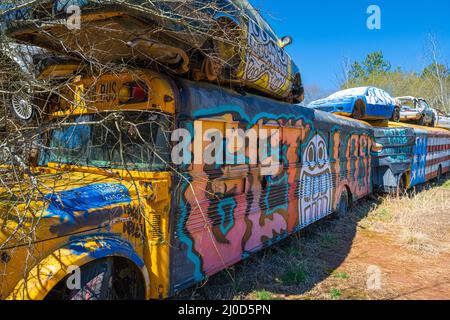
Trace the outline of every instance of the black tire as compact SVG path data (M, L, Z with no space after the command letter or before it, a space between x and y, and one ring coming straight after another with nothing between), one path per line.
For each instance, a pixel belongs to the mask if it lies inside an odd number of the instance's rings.
M395 107L393 111L393 113L391 117L391 121L398 122L400 122L400 109L399 107Z
M111 292L113 271L113 260L110 258L106 258L91 263L82 267L80 272L81 278L81 289L68 289L66 285L65 286L61 299L64 300L108 300L112 296ZM63 282L66 284L66 281Z
M424 116L422 115L420 119L418 121L418 125L423 126L425 125Z
M434 116L433 116L432 120L429 126L431 127L435 127L436 125L436 120Z
M351 117L355 119L359 120L365 117L366 111L366 106L363 100L357 100L354 105Z
M70 275L61 281L49 294L46 298L48 300L137 300L145 298L143 279L137 268L133 268L123 259L116 259L111 257L97 260L82 267L80 271L81 278L80 285L80 289L69 289L67 285Z
M439 183L442 179L442 168L443 167L439 166L436 178L436 182L438 182Z
M294 78L294 80L291 93L293 98L293 103L300 103L304 101L305 93L304 87L302 81L301 74L299 73L297 73Z
M404 194L406 190L406 176L404 175L402 175L399 180L398 183L396 192L397 196L400 196Z
M339 217L343 217L347 216L350 211L350 204L349 195L347 189L344 189L341 194L340 199L338 205L336 209L336 215Z

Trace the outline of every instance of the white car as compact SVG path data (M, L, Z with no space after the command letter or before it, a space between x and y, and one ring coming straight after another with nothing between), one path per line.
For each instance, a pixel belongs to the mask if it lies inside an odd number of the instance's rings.
M435 111L436 117L436 127L438 127L448 129L450 130L450 114L446 114L443 112L439 110L437 110Z
M397 97L396 99L397 103L401 106L400 115L400 122L412 122L416 123L420 125L434 127L436 124L437 117L436 112L433 108L430 107L424 98L418 98L410 96L406 96L402 97Z

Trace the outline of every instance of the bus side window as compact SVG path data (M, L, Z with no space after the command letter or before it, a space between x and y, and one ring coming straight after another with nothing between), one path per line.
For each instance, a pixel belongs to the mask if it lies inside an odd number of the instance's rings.
M235 166L244 165L248 162L247 155L247 148L252 138L245 129L245 124L240 123L231 119L225 124L226 130L224 144L225 158L225 165L231 168Z
M340 139L339 142L339 150L338 154L340 162L341 161L347 161L346 152L347 147L346 144L344 144L342 139ZM348 144L348 141L347 142Z
M225 123L222 119L208 118L209 119L198 120L194 122L194 165L200 165L208 171L212 170L216 170L223 166L225 160L224 155L225 124Z
M283 142L287 145L282 144L281 147L286 149L286 155L282 155L286 157L285 165L289 165L294 164L301 163L301 140L303 132L301 128L289 127L283 127L282 130Z
M359 139L359 157L363 158L367 156L366 152L366 148L367 144L365 140L365 136L363 135L361 135Z
M335 159L333 150L334 150L335 146L331 147L332 144L334 140L333 141L333 136L332 132L329 132L328 135L329 146L330 146L328 149L328 157L330 161L334 163L337 159ZM340 144L340 140L336 143L338 144L337 146L339 152Z
M269 121L260 127L259 134L259 140L260 144L258 147L258 162L261 168L268 168L277 165L280 167L282 166L282 145L283 137L282 133L283 131L280 125L275 121ZM266 143L263 142L264 138L266 138ZM273 154L274 151L278 154Z

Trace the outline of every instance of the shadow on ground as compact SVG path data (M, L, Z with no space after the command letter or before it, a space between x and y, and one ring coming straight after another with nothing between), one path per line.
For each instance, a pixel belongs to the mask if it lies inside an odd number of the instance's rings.
M317 284L321 282L331 275L342 276L334 272L344 261L349 253L358 228L364 228L358 225L359 221L363 219L382 202L383 198L371 196L355 203L350 213L344 217L331 217L323 220L305 229L285 240L252 256L246 260L212 277L202 284L194 288L183 291L175 299L242 299L246 298L257 299L272 299L277 296L292 295L305 295ZM405 196L410 197L434 187L438 187L447 182L448 174L440 183L429 183L408 192Z

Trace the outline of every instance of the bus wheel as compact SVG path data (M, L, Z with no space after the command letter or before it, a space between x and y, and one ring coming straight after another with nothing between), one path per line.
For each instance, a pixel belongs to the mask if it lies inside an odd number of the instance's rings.
M352 115L351 117L358 120L364 118L366 112L365 108L366 109L365 103L361 100L357 100L353 108Z
M336 212L338 217L343 217L347 215L348 215L350 208L350 204L348 192L345 188L341 194L339 202L337 207L337 211Z
M75 277L76 273L71 274L60 282L45 299L52 300L136 300L145 298L144 288L143 284L144 282L137 268L133 267L123 259L116 259L111 257L94 261L82 267L79 271L80 278L78 288Z
M397 196L401 196L406 190L406 176L404 175L402 175L399 180L397 187Z
M439 166L436 179L436 182L440 182L442 179L442 168L443 167Z

